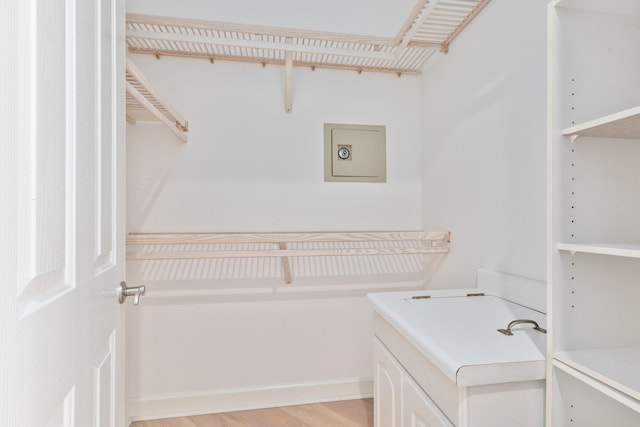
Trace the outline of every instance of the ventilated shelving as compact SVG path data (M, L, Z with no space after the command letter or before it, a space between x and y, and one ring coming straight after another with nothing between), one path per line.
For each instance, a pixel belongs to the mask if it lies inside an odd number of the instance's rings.
M295 66L321 67L365 71L375 71L397 73L419 73L426 60L435 52L448 50L451 42L491 0L419 0L395 37L383 37L293 29L212 21L134 14L127 14L127 44L130 52L157 55L181 56L217 60L230 60L285 65L288 54Z
M548 126L549 174L549 265L550 329L548 347L547 424L551 426L633 426L640 425L640 335L637 331L640 314L636 305L640 298L640 220L640 199L636 196L640 183L640 83L640 3L632 1L556 0L549 4L549 122Z
M159 122L163 124L177 136L183 142L187 142L188 123L169 103L165 101L141 72L130 59L127 59L126 66L126 118L129 123L136 123L137 121L152 122Z
M297 66L339 69L361 72L366 71L402 74L419 74L426 62L438 52L447 52L451 43L484 7L488 4L491 0L418 0L415 6L395 37L385 37L315 31L192 19L136 14L126 14L126 41L129 52L155 55L158 59L162 56L173 56L205 59L213 63L218 60L223 60L281 65L285 65L285 111L290 113L292 109L292 85L293 67Z
M240 267L250 278L252 274L249 270L260 270L260 276L270 276L264 271L274 269L254 261L267 258L280 260L279 273L286 284L292 283L294 270L290 262L290 258L334 258L334 265L318 263L318 274L329 271L349 273L349 268L345 271L335 264L335 259L344 258L373 258L384 259L383 263L394 264L388 257L431 254L446 254L449 250L450 232L395 231L386 232L319 232L285 233L134 233L127 237L127 262L144 261L150 262L165 261L209 261L234 259L253 260L253 263L244 263ZM195 268L213 270L217 266L209 264ZM368 259L364 262L375 264L375 260ZM375 270L376 266L369 265L368 268Z

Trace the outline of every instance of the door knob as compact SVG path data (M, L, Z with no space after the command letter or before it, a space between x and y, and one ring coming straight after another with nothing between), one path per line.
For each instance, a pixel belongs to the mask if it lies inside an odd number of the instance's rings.
M118 300L120 304L124 303L127 297L132 296L134 297L133 304L138 305L141 296L145 294L145 286L131 287L127 287L126 282L122 281L119 286L117 290Z

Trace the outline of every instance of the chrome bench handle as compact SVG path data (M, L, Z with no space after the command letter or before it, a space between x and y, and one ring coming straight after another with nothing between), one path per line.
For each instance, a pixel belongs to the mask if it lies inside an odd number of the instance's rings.
M547 333L546 329L539 326L538 323L533 320L527 319L519 319L511 321L508 325L506 329L498 329L497 331L505 335L512 336L511 328L519 324L531 324L535 327L532 328L543 333Z

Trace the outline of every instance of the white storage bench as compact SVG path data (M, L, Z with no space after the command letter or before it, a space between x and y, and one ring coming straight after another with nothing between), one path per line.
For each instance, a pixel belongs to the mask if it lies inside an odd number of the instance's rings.
M506 300L479 288L453 290L396 292L371 294L368 297L374 308L374 402L376 427L443 426L474 427L513 427L544 426L545 360L546 334L531 323L514 324L511 336L498 332L515 319L526 319L536 322L540 329L546 328L546 317L543 313Z

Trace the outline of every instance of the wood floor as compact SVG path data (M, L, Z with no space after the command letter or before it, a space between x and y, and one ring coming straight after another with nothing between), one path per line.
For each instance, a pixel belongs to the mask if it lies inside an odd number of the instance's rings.
M369 427L373 426L373 399L356 399L332 402L263 409L175 418L135 422L130 427Z

